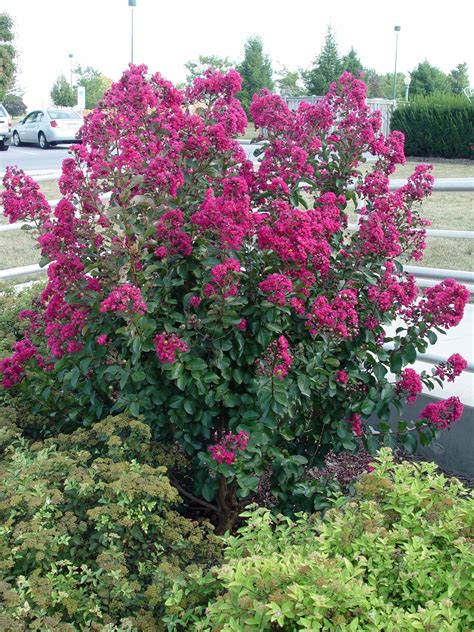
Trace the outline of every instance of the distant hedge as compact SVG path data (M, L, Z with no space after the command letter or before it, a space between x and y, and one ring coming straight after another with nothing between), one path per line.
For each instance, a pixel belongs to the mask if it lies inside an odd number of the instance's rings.
M391 124L392 130L401 130L405 135L405 152L407 156L434 156L448 158L474 158L474 104L463 97L434 95L429 97L420 97L415 99L408 105L404 105L396 109L392 115Z

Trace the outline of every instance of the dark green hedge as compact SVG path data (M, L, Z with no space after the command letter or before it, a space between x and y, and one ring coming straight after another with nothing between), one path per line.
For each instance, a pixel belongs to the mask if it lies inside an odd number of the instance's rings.
M403 105L394 111L391 121L391 130L401 130L405 135L405 152L407 156L427 156L450 158L474 158L474 105L464 98L448 97L441 98L429 97L416 99L408 105Z

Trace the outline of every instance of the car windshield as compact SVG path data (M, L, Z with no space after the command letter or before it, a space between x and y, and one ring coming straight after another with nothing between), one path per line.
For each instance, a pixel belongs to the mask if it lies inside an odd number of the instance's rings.
M67 110L48 110L48 114L52 120L61 119L81 119L81 116L77 113L73 111Z

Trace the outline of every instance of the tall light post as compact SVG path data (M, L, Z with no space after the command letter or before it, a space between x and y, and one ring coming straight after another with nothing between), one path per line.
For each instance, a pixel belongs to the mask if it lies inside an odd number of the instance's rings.
M395 55L394 77L393 78L393 99L394 103L396 101L397 91L397 67L398 45L398 35L401 29L401 25L400 27L399 25L394 27L394 30L396 34Z
M134 59L134 7L136 7L136 0L128 0L128 5L131 9L131 59L131 63L133 63Z
M405 101L408 102L409 98L409 89L411 81L411 79L410 75L407 75L404 80L405 90Z
M69 56L70 64L70 84L71 90L73 87L73 75L72 66L73 54L71 53L67 56Z

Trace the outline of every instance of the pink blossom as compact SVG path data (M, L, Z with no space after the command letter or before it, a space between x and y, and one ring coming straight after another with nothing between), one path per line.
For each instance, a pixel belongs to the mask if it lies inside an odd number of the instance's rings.
M241 431L236 435L230 432L224 435L217 444L211 445L208 448L208 452L211 454L212 458L220 464L224 463L231 464L235 461L236 452L245 450L247 446L249 438L249 434L245 431Z
M407 401L412 404L416 399L418 394L422 392L423 385L420 377L416 371L410 368L402 370L400 377L401 378L396 385L396 389L398 393L402 393L407 396Z
M352 432L357 436L363 436L364 433L362 425L363 421L360 415L356 413L349 418L349 424L350 422L352 428Z
M460 354L456 353L451 355L448 359L446 363L441 363L437 365L435 371L435 375L443 379L447 378L449 382L453 382L465 369L467 366L467 362Z
M247 327L247 323L246 319L242 318L240 322L237 326L237 329L240 331L245 331Z
M117 287L110 293L108 297L101 302L100 307L100 312L104 313L109 311L116 312L146 313L147 307L143 300L140 290L141 289L131 284L126 283Z
M165 364L169 363L170 364L174 363L176 359L176 354L178 351L183 352L188 352L189 348L186 342L181 339L175 334L168 334L164 332L155 336L154 340L155 352L161 363Z
M457 421L461 418L464 408L458 397L451 397L446 400L428 404L421 412L418 419L424 420L428 423L439 429L445 429L449 428L451 424Z
M259 287L266 296L269 302L274 303L280 306L284 306L287 299L287 295L293 291L293 286L291 281L284 274L271 274L263 281L259 283Z
M107 334L102 334L97 337L97 343L101 346L105 345L107 342L107 338L108 340Z
M202 301L202 300L199 296L195 295L194 295L190 297L189 302L189 307L192 309L198 309Z
M343 385L347 383L348 379L348 374L343 370L339 370L341 371L337 371L336 376L336 381Z

